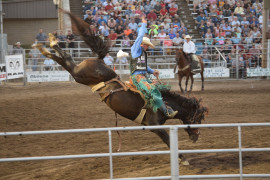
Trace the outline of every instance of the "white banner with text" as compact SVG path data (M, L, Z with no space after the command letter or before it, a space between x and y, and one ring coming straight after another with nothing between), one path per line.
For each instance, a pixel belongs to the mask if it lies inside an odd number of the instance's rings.
M69 81L70 79L70 74L66 71L42 71L41 73L37 72L27 72L27 82L48 82L65 81Z
M23 55L21 54L19 55L11 55L5 56L6 65L7 79L13 79L20 78L24 77L24 70Z
M6 68L5 64L0 64L0 81L6 80Z

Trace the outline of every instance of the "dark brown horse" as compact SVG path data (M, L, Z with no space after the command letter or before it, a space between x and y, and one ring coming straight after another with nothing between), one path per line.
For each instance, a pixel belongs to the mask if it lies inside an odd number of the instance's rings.
M177 66L178 68L178 70L179 86L182 93L187 92L187 88L189 79L189 76L191 79L190 92L192 91L194 79L193 77L194 73L191 72L191 63L185 52L184 53L183 49L180 49L176 50L176 65L174 69L174 73L176 69ZM201 73L200 71L202 83L201 91L202 90L203 92L204 88L204 74L203 76L204 68L203 62L201 58L201 57L198 56L200 62L201 68ZM182 77L186 76L185 91L183 89L181 85Z
M87 59L76 65L73 60L72 57L60 48L55 40L54 36L49 35L50 45L60 56L53 55L40 45L38 47L42 54L54 60L68 71L72 75L76 82L92 87L96 87L97 84L102 85L99 89L100 95L108 106L114 111L124 117L134 121L140 113L145 103L141 96L129 90L123 90L123 83L119 80L117 80L117 74L109 67L104 63L103 59L109 50L110 45L109 42L103 41L100 37L96 36L89 30L89 26L80 19L67 12L71 18L78 30L78 31L85 42L98 57ZM168 105L179 112L175 117L182 120L184 124L200 124L208 110L201 105L200 101L195 98L187 98L165 90L162 94ZM141 122L141 124L146 126L153 125L163 125L168 118L163 115L161 111L154 112L150 109L147 109L146 113ZM163 129L159 129L151 131L157 134L169 148L169 134ZM190 138L195 143L198 139L200 134L199 129L191 128L187 128L186 130ZM180 153L179 157L182 161L183 164L188 163Z

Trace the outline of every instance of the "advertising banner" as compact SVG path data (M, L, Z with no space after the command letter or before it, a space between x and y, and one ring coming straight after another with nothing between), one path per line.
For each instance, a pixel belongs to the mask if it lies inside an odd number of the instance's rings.
M205 68L204 71L204 76L205 78L218 77L229 77L230 75L230 73L229 68L219 67L217 68ZM199 74L197 74L193 77L196 78L201 78L201 75Z
M6 80L6 68L5 64L0 64L0 81L5 80Z
M20 55L11 55L5 56L6 65L7 79L13 79L20 78L24 77L24 73L23 60L23 56L22 54Z
M255 69L251 68L253 69L248 68L247 71L247 77L255 77L266 76L270 76L270 68L253 68Z
M58 71L50 72L44 71L40 73L31 72L27 72L27 82L48 82L65 81L69 81L70 79L70 74L66 71Z

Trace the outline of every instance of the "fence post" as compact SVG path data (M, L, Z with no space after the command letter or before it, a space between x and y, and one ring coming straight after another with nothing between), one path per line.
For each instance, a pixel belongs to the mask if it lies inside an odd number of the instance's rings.
M23 79L24 83L24 87L26 84L27 79L26 74L26 57L25 59L26 56L25 49L23 49L23 63L24 73L24 77Z
M170 128L170 151L171 167L171 180L178 180L179 178L179 168L178 151L178 128L174 126L173 126L171 127Z
M239 49L237 44L236 46L236 73L235 71L236 75L236 79L239 79Z
M238 137L239 151L239 163L240 173L239 171L240 175L240 180L243 180L243 174L242 159L242 144L241 140L242 142L241 137L241 126L238 126Z
M110 157L109 155L110 163L110 179L113 179L113 164L112 160L113 162L112 155L112 137L111 130L108 130L109 142L109 151Z

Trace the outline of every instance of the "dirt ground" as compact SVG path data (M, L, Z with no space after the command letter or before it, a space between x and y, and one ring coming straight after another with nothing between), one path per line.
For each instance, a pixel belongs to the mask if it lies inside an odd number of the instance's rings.
M99 96L91 92L89 87L69 82L67 83L38 83L21 86L9 84L0 86L0 132L68 129L114 127L115 123L114 112L107 107L105 103L100 102ZM205 92L199 91L200 82L196 80L193 95L203 99L204 105L210 108L209 115L203 123L207 124L222 123L255 123L270 122L270 80L229 80L214 81L210 80L205 83ZM108 135L104 132L94 133L62 134L17 136L0 137L0 158L62 155L100 153L108 153ZM47 179L109 179L109 158L88 158L86 159L75 159L0 163L0 179L10 180ZM170 164L169 155L151 155L147 156L113 157L114 173L114 178L158 176L170 176ZM191 166L180 166L180 175L231 174L239 174L239 164L238 153L209 153L205 154L185 154ZM238 148L237 128L201 128L201 138L195 144L190 141L185 131L179 130L179 149L205 149ZM122 142L122 152L141 151L168 150L166 146L155 134L148 131L128 131L121 132ZM246 148L270 148L270 134L269 127L242 127L243 140L242 145ZM243 172L249 174L256 173L270 173L270 152L243 153ZM119 117L119 126L137 126L132 121ZM115 153L118 146L117 139L117 134L113 131L113 148ZM171 120L166 124L179 124L179 120ZM175 90L179 92L176 82L171 82Z

